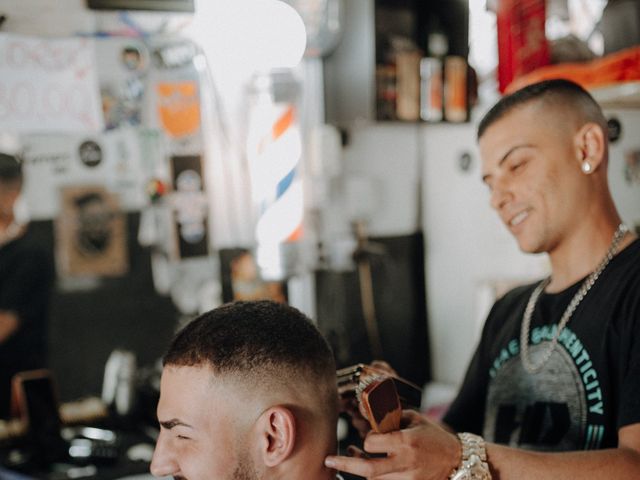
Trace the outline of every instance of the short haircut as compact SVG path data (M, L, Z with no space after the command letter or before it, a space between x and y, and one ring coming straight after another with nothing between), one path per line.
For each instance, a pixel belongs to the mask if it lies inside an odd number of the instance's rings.
M493 106L479 123L477 135L478 141L483 135L487 128L514 110L535 101L544 102L550 107L562 107L567 111L580 117L581 121L597 123L602 128L606 139L607 135L607 122L599 105L589 93L577 83L564 79L551 79L532 84L502 98Z
M299 383L322 389L323 403L337 402L335 361L329 345L309 318L293 307L271 301L261 300L228 303L201 315L189 323L176 335L163 359L163 366L210 366L216 375L236 378L269 388L277 388L277 385Z
M0 182L7 183L20 182L22 179L22 166L20 160L16 156L4 153L0 153Z

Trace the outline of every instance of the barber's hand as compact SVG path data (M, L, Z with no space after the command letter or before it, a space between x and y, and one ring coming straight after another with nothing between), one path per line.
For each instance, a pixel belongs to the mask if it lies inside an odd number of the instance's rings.
M345 398L340 398L340 411L346 413L350 416L351 423L359 434L361 438L364 438L371 429L371 427L369 423L363 415L359 407L359 403L355 397L349 397Z
M18 317L14 313L10 311L0 311L0 344L3 343L18 329L19 323Z
M340 397L340 411L348 414L351 418L351 422L353 426L358 432L361 438L364 438L372 428L364 416L360 407L359 403L355 397L350 397L344 398ZM387 362L379 360L374 360L369 365L375 369L393 376L397 376L397 373Z
M392 368L390 364L385 361L379 360L373 360L370 364L370 366L378 370L380 370L392 376L398 376L397 372Z
M364 441L364 450L369 453L387 453L386 458L366 458L365 454L358 457L329 456L325 460L325 465L330 468L364 477L371 480L445 480L459 464L461 456L461 448L457 437L436 424L428 420L415 411L405 410L403 414L403 421L407 426L402 430L385 434L370 432Z

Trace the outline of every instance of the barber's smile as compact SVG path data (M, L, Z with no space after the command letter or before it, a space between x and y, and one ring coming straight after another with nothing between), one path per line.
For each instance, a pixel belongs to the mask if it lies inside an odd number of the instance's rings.
M513 230L523 224L530 214L530 209L527 208L518 212L510 217L506 223L511 230Z

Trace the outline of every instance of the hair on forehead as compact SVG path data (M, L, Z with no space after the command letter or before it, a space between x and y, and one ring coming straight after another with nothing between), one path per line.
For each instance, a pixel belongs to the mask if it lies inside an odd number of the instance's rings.
M317 329L305 315L293 307L270 301L254 301L229 303L201 315L184 327L174 338L163 360L163 365L188 366L210 366L215 373L222 375L231 374L241 378L267 377L295 372L303 372L315 377L335 378L335 364L330 347Z
M575 116L581 123L593 122L599 124L606 136L607 132L607 123L600 107L591 95L582 87L576 83L565 79L551 79L532 84L500 99L487 113L480 122L478 128L477 136L479 140L490 126L511 112L526 105L539 102L546 107L555 109L554 114L558 112L559 107L563 113Z

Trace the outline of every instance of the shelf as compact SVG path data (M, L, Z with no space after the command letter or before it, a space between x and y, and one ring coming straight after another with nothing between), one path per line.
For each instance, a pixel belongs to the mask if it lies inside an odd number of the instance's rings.
M622 83L599 87L590 89L590 92L598 103L605 109L624 108L640 108L640 81L631 81Z

